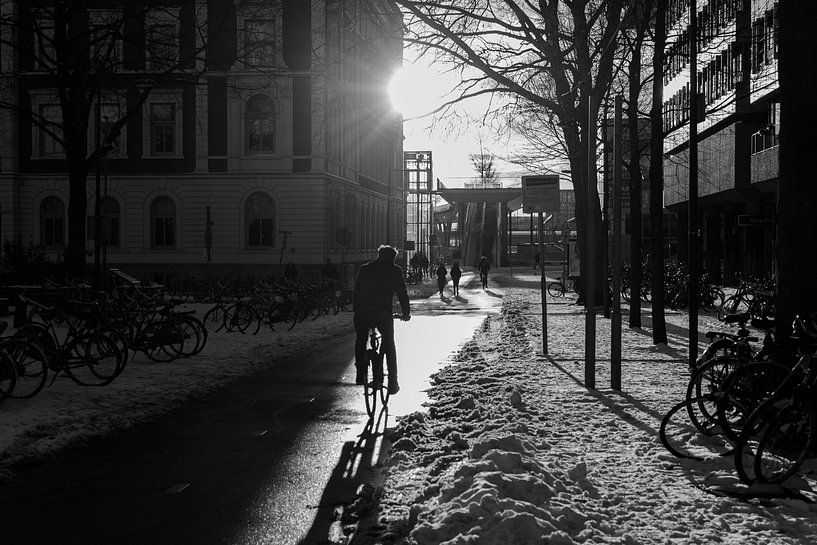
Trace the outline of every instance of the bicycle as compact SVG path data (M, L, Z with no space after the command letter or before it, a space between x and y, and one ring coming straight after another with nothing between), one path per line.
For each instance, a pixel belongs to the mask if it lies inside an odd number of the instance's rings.
M364 385L364 394L366 406L366 410L369 417L373 418L377 410L377 402L379 398L382 406L387 407L390 394L388 384L389 374L388 365L384 366L385 354L380 341L382 336L375 325L369 326L369 346L366 351L367 360L367 364L372 370L372 381L367 381ZM403 319L402 314L393 314L392 318Z
M93 330L78 329L70 325L66 334L60 334L55 327L55 321L59 321L55 314L59 311L58 307L48 307L20 294L20 299L38 313L42 321L31 320L16 332L14 336L34 342L45 355L47 368L54 373L51 384L63 372L76 383L83 386L102 386L110 383L120 374L124 366L124 355L113 340ZM45 383L45 371L40 379Z
M547 290L548 294L555 298L563 297L566 293L572 289L572 280L565 281L560 275L556 281L552 282L547 285Z

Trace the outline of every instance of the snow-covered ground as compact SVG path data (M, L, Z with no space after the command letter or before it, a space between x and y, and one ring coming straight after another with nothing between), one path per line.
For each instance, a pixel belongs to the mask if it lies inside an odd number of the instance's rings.
M8 399L0 405L0 480L13 474L13 468L47 459L66 447L79 445L88 440L156 418L173 410L189 399L203 395L237 378L258 372L298 349L313 344L315 339L332 337L352 330L352 312L342 312L336 315L323 316L315 320L308 319L289 331L284 330L271 332L265 328L256 336L223 332L210 332L207 344L200 355L167 363L155 363L139 353L110 385L102 387L81 387L63 375L31 399ZM200 318L206 310L208 305L183 305L180 309L195 308Z
M584 313L569 299L549 300L549 358L541 355L540 299L536 290L512 287L519 279L536 286L533 276L509 278L496 270L491 285L504 285L501 313L488 316L472 338L433 379L429 410L404 417L391 435L391 454L376 510L363 521L352 543L453 544L692 543L817 543L816 504L790 497L736 498L727 494L742 492L730 459L714 457L703 462L673 458L658 442L661 417L683 394L687 379L686 313L668 312L669 346L652 346L648 306L642 330L628 330L625 310L623 336L623 392L609 389L609 319L597 318L597 390L584 388ZM68 446L163 415L190 399L260 370L316 338L333 336L351 329L350 312L302 323L292 331L254 336L213 332L202 356L161 365L139 357L111 386L85 389L62 377L31 400L8 400L0 405L0 478L10 476L17 465L48 458ZM710 316L701 316L701 330L726 327ZM808 481L796 482L809 498Z
M668 311L669 346L652 345L648 306L642 330L628 329L626 310L623 321L623 391L609 389L610 321L599 317L597 336L597 390L584 388L584 315L576 305L551 300L549 307L549 358L541 355L540 299L534 290L506 289L501 313L486 318L481 328L449 364L434 377L429 410L402 418L391 437L392 451L378 507L360 525L353 543L445 544L526 544L621 543L626 544L817 543L817 506L806 499L814 496L802 478L795 483L803 497L751 497L737 479L731 457L713 456L705 461L677 460L666 451L657 437L662 416L683 396L687 379L687 314ZM711 316L701 316L700 329L725 328Z

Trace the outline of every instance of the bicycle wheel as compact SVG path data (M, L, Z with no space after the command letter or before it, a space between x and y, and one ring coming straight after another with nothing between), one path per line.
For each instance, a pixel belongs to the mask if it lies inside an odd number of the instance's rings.
M3 342L2 346L10 355L14 362L16 370L16 385L10 397L27 399L32 397L41 391L45 384L47 376L47 358L44 352L34 343L23 339L9 338Z
M735 341L727 338L718 338L709 344L697 361L697 369L707 362L719 357L729 357L735 355Z
M736 295L732 295L723 302L718 309L717 316L720 321L724 320L726 316L748 312L750 306L746 299L742 296Z
M226 326L226 317L225 308L220 302L208 310L204 315L202 321L205 325L205 327L215 328L214 331L218 332Z
M791 477L811 454L815 439L815 427L817 420L814 410L809 403L803 400L792 399L790 403L778 410L757 443L754 461L754 472L758 482L779 484Z
M564 285L559 282L553 282L547 285L547 290L548 294L556 298L564 296Z
M207 338L206 330L199 320L189 315L181 314L173 315L173 319L180 330L184 339L184 349L179 353L179 357L186 358L197 354L202 350Z
M238 331L244 333L256 334L260 329L261 322L253 306L245 302L237 302L229 307L225 312L225 322L227 331L231 332Z
M389 374L385 359L385 352L378 352L377 364L380 369L379 376L380 374L382 387L380 388L379 395L383 407L387 407L390 396L389 383Z
M714 418L707 419L702 415L697 416L697 423L689 416L701 406L712 402L710 396L702 396L683 400L671 408L666 414L662 420L659 431L659 436L662 443L667 450L676 457L702 460L706 458L706 454L724 455L730 451L729 447L715 435L717 424Z
M736 471L742 482L751 485L759 480L755 469L759 444L771 424L775 421L778 410L778 404L786 403L785 399L780 399L774 402L767 400L759 405L750 415L743 425L734 450L734 460Z
M364 387L364 393L366 409L367 413L370 418L374 417L377 407L377 402L379 395L378 391L382 389L382 375L380 378L381 382L379 384L375 375L376 363L378 356L377 351L370 348L367 351L367 360L373 372L373 377L372 381L367 381Z
M689 416L693 424L703 433L708 433L717 419L718 403L720 398L717 394L721 391L726 378L738 367L738 358L730 357L723 357L714 359L704 364L693 374L687 387L686 400L699 399L697 405L688 405Z
M92 332L77 334L69 343L62 352L65 358L63 369L68 376L76 383L83 386L101 386L109 384L119 375L122 369L122 354L115 342L100 334Z
M789 368L779 364L763 361L758 361L742 365L735 369L724 381L718 396L716 413L721 431L729 440L735 442L739 440L743 427L749 417L760 404L770 397L773 392L783 383L790 373Z
M148 358L156 362L168 362L178 358L183 351L184 347L184 336L177 324L173 321L167 320L156 320L147 324L141 333L143 351Z
M10 397L15 388L17 380L16 367L13 357L4 349L0 347L0 402L1 402Z

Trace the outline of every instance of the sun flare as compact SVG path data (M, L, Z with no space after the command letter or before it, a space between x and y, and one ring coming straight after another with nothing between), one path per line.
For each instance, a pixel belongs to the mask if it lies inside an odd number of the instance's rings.
M390 81L388 91L393 108L407 118L416 117L429 113L441 105L445 93L441 76L429 67L422 66L415 64L406 63L396 72Z

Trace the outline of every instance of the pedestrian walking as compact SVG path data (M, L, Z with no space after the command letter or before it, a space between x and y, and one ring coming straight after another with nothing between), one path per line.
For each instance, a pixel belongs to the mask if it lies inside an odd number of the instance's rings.
M285 267L283 275L285 282L292 284L296 283L298 279L298 270L294 263L290 261Z
M450 271L450 275L452 279L454 294L455 296L459 294L459 283L462 273L461 269L458 262L454 262Z
M536 252L535 256L535 260L533 268L534 272L536 271L537 267L539 267L540 271L542 270L541 263L541 254Z
M409 261L412 272L415 278L419 278L421 270L421 262L419 253L415 253Z
M443 291L445 286L447 282L447 275L448 271L441 260L436 270L438 287L441 299L443 296Z
M424 255L421 254L421 264L423 272L423 277L429 277L430 279L429 268L429 262L428 258Z
M478 266L480 273L480 277L482 284L483 289L487 289L488 276L488 272L490 269L490 264L486 256L483 255L480 260Z
M330 258L326 258L324 266L322 267L321 274L322 281L326 289L333 292L336 290L339 277L339 272L335 265L332 263Z

